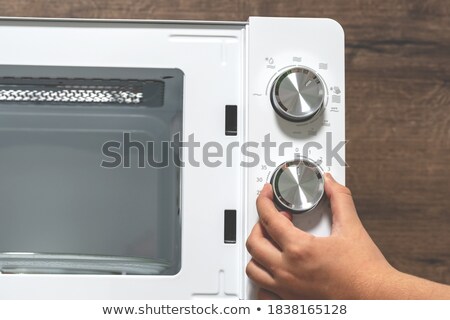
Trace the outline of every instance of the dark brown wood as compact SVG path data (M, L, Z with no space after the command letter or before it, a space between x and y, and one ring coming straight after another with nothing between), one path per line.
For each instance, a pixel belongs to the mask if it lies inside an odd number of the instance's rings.
M236 0L222 1L200 0L155 0L78 0L68 1L50 0L44 1L0 0L0 16L28 16L106 18L246 20L249 15L315 17L330 17L340 22L346 31L346 102L347 136L350 142L347 147L347 158L350 166L347 172L347 184L352 189L359 213L366 227L389 261L400 270L430 279L450 284L450 153L450 6L447 0L412 0L368 1L356 0L328 1L306 0L302 1Z

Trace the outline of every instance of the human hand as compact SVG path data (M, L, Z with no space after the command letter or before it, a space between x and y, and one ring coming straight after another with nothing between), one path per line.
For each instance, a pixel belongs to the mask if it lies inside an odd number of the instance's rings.
M285 212L279 212L273 204L273 194L271 185L266 184L257 200L257 207L260 219L253 229L247 241L247 248L253 259L248 263L246 271L249 278L262 288L259 293L259 298L266 299L280 298L287 299L340 299L377 298L377 292L381 292L381 284L397 277L399 272L392 268L367 233L358 217L351 194L349 189L337 183L328 173L325 180L325 191L330 201L332 214L332 229L330 237L317 237L307 233L295 227L291 220L291 215Z

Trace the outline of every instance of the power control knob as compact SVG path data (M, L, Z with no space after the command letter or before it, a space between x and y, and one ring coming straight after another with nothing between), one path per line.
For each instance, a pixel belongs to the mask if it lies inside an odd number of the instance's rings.
M316 207L322 198L324 193L324 176L319 166L311 160L306 158L299 158L294 160L286 162L277 167L272 176L271 181L274 193L274 201L281 210L287 210L292 213L303 213L311 210Z
M271 102L274 109L281 117L289 121L298 122L306 121L317 115L323 106L325 97L325 92L324 85L316 73L309 69L300 67L296 67L288 70L279 75L273 83L271 91Z

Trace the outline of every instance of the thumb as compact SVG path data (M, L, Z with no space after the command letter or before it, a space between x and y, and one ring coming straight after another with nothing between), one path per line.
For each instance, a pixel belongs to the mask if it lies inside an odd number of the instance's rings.
M352 229L352 228L361 224L352 198L351 191L346 187L340 184L328 173L325 176L325 191L329 199L331 207L333 224L332 229L332 233L339 232L344 232Z

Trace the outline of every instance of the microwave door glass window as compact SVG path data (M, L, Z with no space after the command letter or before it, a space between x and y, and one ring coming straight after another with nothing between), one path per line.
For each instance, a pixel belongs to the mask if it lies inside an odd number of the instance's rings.
M44 66L2 66L0 70L0 273L61 274L117 274L172 275L178 273L181 265L180 170L172 154L163 147L163 142L182 132L183 72L177 69L106 68ZM154 161L141 161L151 154ZM167 158L167 166L156 165ZM150 153L147 146L153 146Z

